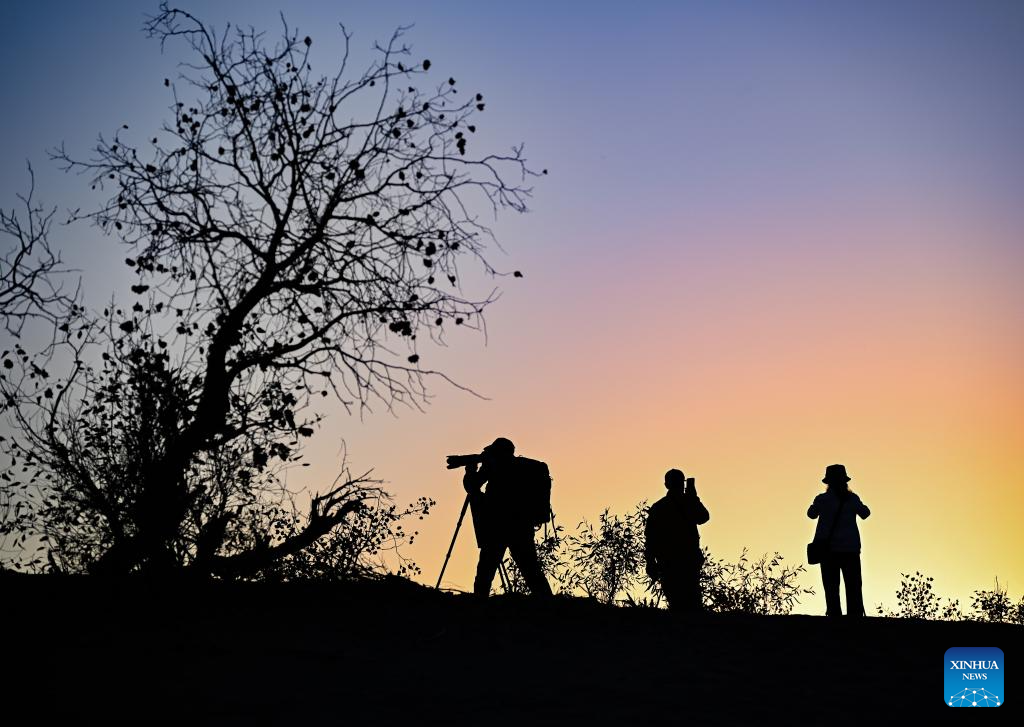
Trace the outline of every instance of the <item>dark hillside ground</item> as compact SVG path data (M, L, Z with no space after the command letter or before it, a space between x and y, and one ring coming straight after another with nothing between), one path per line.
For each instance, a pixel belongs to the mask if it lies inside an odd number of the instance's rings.
M285 724L681 724L850 724L870 717L886 724L901 713L923 722L949 714L940 699L943 654L949 646L1000 646L1008 662L1008 704L1002 708L1000 723L1023 704L1021 626L872 619L859 623L833 622L821 617L680 616L661 611L604 607L577 598L546 603L499 597L480 604L467 596L440 593L397 579L349 586L192 583L179 585L38 576L3 576L0 580L3 597L3 686L5 709L31 696L33 723L46 716L79 722L88 717L129 719L133 722Z

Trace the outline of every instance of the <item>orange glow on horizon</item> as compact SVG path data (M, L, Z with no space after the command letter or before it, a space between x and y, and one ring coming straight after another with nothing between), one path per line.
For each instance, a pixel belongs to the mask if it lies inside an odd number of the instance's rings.
M528 277L533 287L510 294L494 309L487 348L461 341L435 355L443 369L492 398L486 401L443 389L424 416L402 412L397 418L369 417L346 438L356 461L372 463L400 497L428 494L440 501L413 552L429 584L436 578L463 496L458 475L443 468L443 455L481 447L499 434L511 437L521 453L548 461L555 481L552 499L559 523L571 529L582 518L593 520L605 506L620 513L661 496L664 470L679 466L695 478L712 520L700 530L714 556L735 559L745 546L753 556L778 550L795 566L814 530L805 513L828 463L845 463L873 516L861 524L866 603L870 615L878 602L892 606L902 572L922 571L936 577L936 591L968 606L972 590L992 587L996 575L1017 594L1024 579L1024 542L1015 521L1024 504L1018 472L1024 405L1024 387L1019 376L1021 295L1000 264L1000 253L961 249L968 232L949 225L911 226L883 220L834 233L804 227L796 220L776 234L803 235L808 242L801 257L787 263L772 256L778 240L765 239L763 256L735 259L726 254L702 263L702 275L682 276L676 266L635 259L610 270L598 262L584 274L567 267ZM477 554L470 528L462 533L444 582L468 591ZM544 317L546 285L554 285L585 278L580 298ZM706 230L700 245L725 251L756 230ZM816 566L802 580L819 592L797 610L816 614L825 608ZM606 286L622 277L633 281L611 293ZM995 315L1002 304L1017 315Z

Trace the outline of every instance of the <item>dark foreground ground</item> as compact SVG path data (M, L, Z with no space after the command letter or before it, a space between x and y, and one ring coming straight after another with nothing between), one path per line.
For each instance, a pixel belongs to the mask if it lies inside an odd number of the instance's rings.
M1006 703L997 714L968 721L1018 722L1024 702L1022 627L869 618L860 623L833 622L821 617L680 616L661 611L603 607L576 598L544 603L504 597L479 604L467 596L439 593L398 579L353 586L191 584L187 586L28 576L0 577L3 620L3 709L12 718L16 705L30 705L31 722L81 723L88 717L137 723L350 724L854 724L869 719L886 726L904 715L921 724L956 715L941 700L943 655L949 646L1000 646L1006 655Z

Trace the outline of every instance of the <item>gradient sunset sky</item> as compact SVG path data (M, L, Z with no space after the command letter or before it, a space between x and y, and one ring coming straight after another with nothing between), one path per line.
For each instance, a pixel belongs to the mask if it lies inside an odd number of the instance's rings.
M310 448L312 467L295 471L292 486L322 487L334 479L342 437L353 469L374 469L400 501L428 495L439 501L412 553L434 583L464 495L457 473L444 470L445 454L476 451L497 436L509 436L522 454L547 460L554 476L553 505L561 525L661 497L664 470L678 466L694 477L711 515L701 539L720 558L778 550L797 565L815 525L804 515L828 463L845 463L873 517L862 523L865 604L893 603L901 572L925 571L940 594L966 599L998 577L1018 599L1024 588L1024 109L1024 3L1016 2L411 2L390 2L185 2L180 5L221 28L227 20L276 33L282 8L290 25L314 37L314 70L333 71L343 21L362 57L398 25L414 23L406 39L437 75L487 95L480 142L500 149L525 141L528 159L551 173L536 184L531 214L498 218L495 265L525 275L493 281L504 293L488 313L488 338L468 332L422 358L488 399L477 398L437 381L429 408L353 417L334 409ZM124 122L146 134L166 116L166 78L185 49L147 40L139 28L156 2L39 2L0 5L0 61L4 70L4 141L0 148L0 204L9 208L26 185L25 159L33 161L39 199L68 208L97 203L85 179L58 172L44 151L62 142L79 154ZM94 305L128 284L118 244L93 229L60 231L68 261L82 269L88 298ZM445 584L468 590L477 553L468 528L459 540ZM816 567L803 578L819 592L797 610L824 612Z

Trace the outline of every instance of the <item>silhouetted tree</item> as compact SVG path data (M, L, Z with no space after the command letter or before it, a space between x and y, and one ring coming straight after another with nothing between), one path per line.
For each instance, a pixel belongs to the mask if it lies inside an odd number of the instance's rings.
M93 188L110 192L106 203L70 218L90 221L128 246L135 302L89 316L82 310L56 328L58 348L35 354L20 346L4 354L3 397L20 435L5 442L13 463L3 474L10 507L6 530L43 536L53 566L117 573L177 570L239 577L268 571L275 560L292 557L382 500L382 490L365 476L343 478L313 499L310 514L271 535L254 536L250 517L288 500L278 474L301 458L302 439L313 435L320 417L309 409L312 402L333 395L349 410L425 403L425 376L443 374L421 367L417 343L426 337L442 344L447 326L479 327L484 308L495 296L472 300L462 292L459 262L468 259L495 275L485 257L491 233L477 218L482 211L526 210L528 171L519 146L506 154L470 155L469 142L485 104L481 94L459 94L454 77L421 89L430 61L412 61L399 28L365 71L349 72L349 34L341 27L345 50L337 74L320 78L311 71L311 39L287 28L273 46L253 29L230 28L219 34L187 12L163 6L145 29L162 44L183 41L193 54L177 80L163 79L172 100L169 119L158 132L136 142L125 125L82 160L59 148L54 155L69 170L91 174ZM67 376L50 374L58 364L68 368Z

